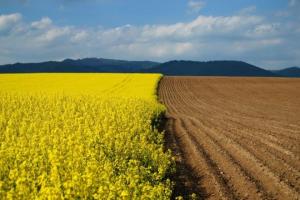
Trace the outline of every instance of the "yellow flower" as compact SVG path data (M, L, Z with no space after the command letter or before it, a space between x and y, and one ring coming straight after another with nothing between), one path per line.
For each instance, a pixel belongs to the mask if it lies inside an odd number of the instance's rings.
M164 152L161 133L152 127L159 115L165 111L165 107L157 102L156 95L157 84L162 75L156 74L1 74L0 79L1 84L0 92L0 199L114 199L118 198L129 199L169 199L171 192L171 182L165 179L166 173L171 166L171 157L169 152Z

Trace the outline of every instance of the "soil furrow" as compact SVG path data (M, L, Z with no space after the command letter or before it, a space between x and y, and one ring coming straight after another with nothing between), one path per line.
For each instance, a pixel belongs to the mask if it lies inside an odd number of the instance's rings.
M261 199L261 196L268 196L264 192L263 188L254 184L253 177L249 176L249 175L230 154L227 150L222 147L218 141L211 137L211 133L203 130L198 129L198 126L195 126L190 120L186 120L186 129L189 129L193 140L197 142L203 146L203 148L207 150L220 169L223 177L226 177L227 183L237 195L239 198L237 199Z
M192 169L198 172L200 176L204 174L203 178L203 182L207 182L204 184L212 187L208 188L208 192L209 196L212 196L224 199L237 199L231 191L227 184L227 180L222 176L221 177L221 172L214 161L212 160L210 156L205 150L202 146L196 143L191 136L184 128L182 120L176 118L175 123L174 131L177 131L183 134L177 135L176 139L179 143L180 141L184 144L181 147L185 153L183 157L184 157L187 162L190 163Z
M160 84L159 93L160 99L167 107L166 146L172 150L176 158L177 170L174 179L176 183L174 197L181 194L186 197L194 191L203 199L300 199L299 191L300 187L300 95L300 79L266 78L244 78L194 77L164 77Z
M216 130L214 128L211 132L211 137L223 142L219 144L221 144L223 148L228 150L234 159L235 159L243 166L244 170L249 172L255 179L259 180L262 184L269 192L269 196L275 196L280 199L282 198L287 199L295 198L297 195L293 188L291 188L289 184L283 183L278 175L277 175L260 159L246 146L248 145L243 144L237 139L231 137L232 135L225 133L220 130ZM211 130L205 126L197 125L204 130ZM278 197L278 191L282 191ZM288 191L288 195L285 194L286 191Z

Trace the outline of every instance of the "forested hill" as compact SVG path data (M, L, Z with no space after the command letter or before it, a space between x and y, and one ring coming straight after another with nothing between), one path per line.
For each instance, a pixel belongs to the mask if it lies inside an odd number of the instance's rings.
M160 73L165 75L184 76L243 76L266 77L300 77L300 67L294 67L288 68L281 70L266 70L242 61L210 61L206 62L181 60L179 61L175 60L161 63L150 61L133 61L97 58L86 58L82 59L66 59L62 61L51 61L36 63L20 63L0 65L0 73L41 73L68 72L81 73L88 72L127 73Z
M132 61L120 60L97 58L85 58L83 59L76 59L78 60L70 59L66 59L62 61L51 61L36 63L19 63L3 65L0 65L0 73L29 73L36 72L34 73L41 72L134 72L147 69L157 65L160 63L149 61Z
M172 61L163 63L145 71L152 72L156 72L161 73L166 75L187 76L185 75L192 76L268 76L266 77L273 76L278 76L271 72L255 66L245 62L237 61L211 61L207 62L191 61Z

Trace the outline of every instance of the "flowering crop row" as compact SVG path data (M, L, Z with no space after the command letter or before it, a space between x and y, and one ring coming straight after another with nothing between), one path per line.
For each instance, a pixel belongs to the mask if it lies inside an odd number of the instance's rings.
M156 101L155 90L161 75L91 74L36 74L34 75L0 75L0 199L169 199L171 194L171 182L165 177L171 168L171 154L163 150L163 135L153 127L153 120L157 120L166 109Z

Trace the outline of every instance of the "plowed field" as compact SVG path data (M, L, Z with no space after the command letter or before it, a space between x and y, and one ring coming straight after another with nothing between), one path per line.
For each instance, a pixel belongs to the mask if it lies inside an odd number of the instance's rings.
M167 131L166 138L167 147L172 149L175 155L178 168L174 179L176 183L174 196L179 195L185 196L194 192L204 199L300 199L300 79L266 78L225 78L213 77L209 78L199 77L164 77L161 82L159 91L160 100L168 107L166 127Z

